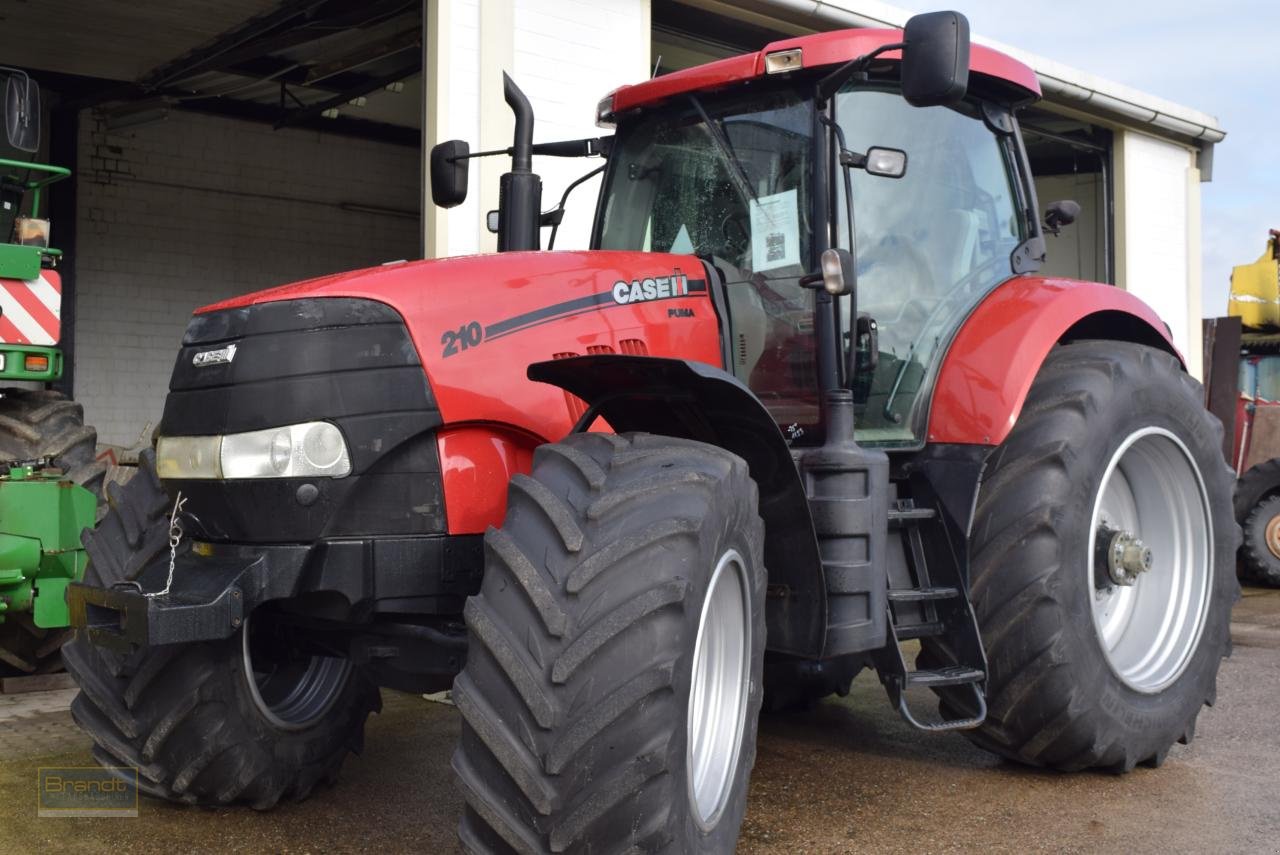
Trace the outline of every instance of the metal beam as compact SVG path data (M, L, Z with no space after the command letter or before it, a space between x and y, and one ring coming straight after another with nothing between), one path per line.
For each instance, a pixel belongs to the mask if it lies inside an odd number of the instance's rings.
M351 72L355 69L384 58L396 55L408 49L419 49L422 44L422 28L420 23L414 27L377 41L360 45L338 58L312 66L302 83L308 86L313 86L324 80Z
M315 10L327 4L331 0L290 0L273 11L253 18L216 38L211 42L153 69L142 76L139 82L148 89L155 89L177 80L236 61L233 57L243 54L244 48L269 33L301 17L310 17ZM255 49L255 55L261 55L263 51Z
M418 129L369 120L341 116L335 119L312 118L294 123L294 127L335 135L369 140L416 148L421 147L421 135ZM274 125L280 119L280 111L276 106L228 99L210 99L176 104L175 109L204 114Z
M284 83L292 87L303 87L326 92L341 92L353 87L359 86L372 79L368 74L351 71L333 75L321 81L312 83L306 81L310 72L309 68L294 61L271 56L246 61L223 69L218 73L223 73L275 84Z
M202 46L145 74L140 80L143 86L151 89L174 83L201 73L220 70L237 63L261 57L277 51L325 38L346 30L354 29L416 9L416 4L407 0L290 0L273 11L253 18Z
M302 121L320 116L326 110L343 105L354 99L378 90L392 83L400 81L421 71L421 55L415 55L413 62L387 74L374 78L359 86L354 87L325 100L302 109L292 111L279 118L273 126L277 129L296 124Z

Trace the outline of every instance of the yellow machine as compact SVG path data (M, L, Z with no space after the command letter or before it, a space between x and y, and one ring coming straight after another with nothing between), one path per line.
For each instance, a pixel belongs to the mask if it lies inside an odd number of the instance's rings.
M1240 317L1244 328L1252 330L1280 330L1280 230L1270 230L1266 251L1258 260L1251 264L1233 267L1228 305L1228 315Z
M1240 339L1239 366L1232 462L1239 476L1234 501L1237 518L1243 528L1244 539L1240 555L1246 575L1258 582L1280 587L1280 230L1270 230L1266 251L1255 263L1233 268L1228 306L1228 315L1240 317L1243 330Z

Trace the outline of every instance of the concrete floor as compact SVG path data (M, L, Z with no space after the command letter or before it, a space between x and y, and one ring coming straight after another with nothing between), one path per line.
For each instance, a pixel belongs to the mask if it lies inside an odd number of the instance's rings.
M960 852L1280 853L1280 591L1247 590L1234 615L1235 655L1222 666L1217 707L1202 712L1196 741L1189 747L1176 746L1161 770L1139 769L1126 776L1045 773L1007 764L974 748L958 735L921 735L899 722L872 676L863 675L849 698L824 702L810 713L763 719L741 853ZM34 816L37 766L88 764L89 740L75 729L65 708L73 692L0 698L0 852L218 852L455 851L454 827L461 802L449 782L448 764L459 722L454 709L413 696L388 693L383 713L371 719L365 754L348 761L340 783L305 802L271 811L186 809L144 799L140 819L40 819Z

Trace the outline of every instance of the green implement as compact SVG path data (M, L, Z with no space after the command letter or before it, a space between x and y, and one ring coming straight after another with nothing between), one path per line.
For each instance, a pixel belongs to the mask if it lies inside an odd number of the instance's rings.
M10 612L30 612L36 627L59 628L69 624L65 592L68 583L82 577L87 558L80 541L81 530L93 526L98 501L92 492L66 479L60 471L51 469L35 470L29 466L14 466L0 480L0 518L3 522L3 531L0 535L0 622L4 622Z

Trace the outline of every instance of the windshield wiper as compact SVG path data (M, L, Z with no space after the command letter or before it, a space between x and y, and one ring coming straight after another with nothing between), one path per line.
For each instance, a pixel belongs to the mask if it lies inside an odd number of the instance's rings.
M731 142L720 125L709 116L697 96L691 93L687 96L701 118L719 153L729 168L731 174L739 186L739 191L750 197L754 201L758 201L758 197L742 164L734 152Z

